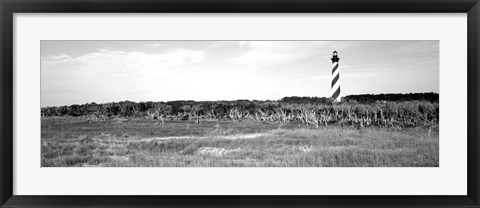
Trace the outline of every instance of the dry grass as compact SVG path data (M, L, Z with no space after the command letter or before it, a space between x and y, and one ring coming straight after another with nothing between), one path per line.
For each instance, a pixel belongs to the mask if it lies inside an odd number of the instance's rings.
M42 167L100 166L117 167L341 167L346 166L351 167L372 166L377 167L390 166L413 167L411 166L438 167L439 161L438 144L438 132L429 132L423 129L396 129L374 128L356 129L336 127L309 129L293 125L282 125L273 123L235 122L228 121L197 124L182 122L168 122L162 125L156 125L149 121L137 120L122 123L108 122L89 123L73 118L50 118L42 121Z

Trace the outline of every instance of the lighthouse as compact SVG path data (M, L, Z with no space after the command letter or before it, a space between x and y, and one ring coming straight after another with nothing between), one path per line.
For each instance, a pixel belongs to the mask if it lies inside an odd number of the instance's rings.
M332 100L334 100L334 102L339 102L341 101L340 92L341 92L340 88L339 75L339 71L338 66L339 68L339 64L338 62L340 58L338 56L337 51L334 51L333 53L333 57L331 58L332 62L332 79L331 86Z

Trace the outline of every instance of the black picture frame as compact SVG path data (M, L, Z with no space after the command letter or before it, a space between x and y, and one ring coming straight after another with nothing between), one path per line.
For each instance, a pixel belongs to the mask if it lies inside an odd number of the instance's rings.
M188 207L370 207L374 206L387 207L479 207L479 162L479 122L479 66L479 35L480 5L478 0L333 0L82 0L0 0L1 20L1 49L0 60L1 66L0 115L2 124L0 130L0 207ZM95 196L88 195L76 196L35 196L13 195L13 112L13 13L116 13L154 13L158 12L171 13L260 13L314 13L321 12L344 13L467 13L468 25L468 148L468 194L464 196L373 196L369 195L359 196L220 196Z

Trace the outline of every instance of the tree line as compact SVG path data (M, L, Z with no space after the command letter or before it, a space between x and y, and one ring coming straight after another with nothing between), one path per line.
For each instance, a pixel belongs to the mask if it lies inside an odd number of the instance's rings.
M206 120L231 120L240 121L249 120L259 122L298 123L317 127L331 125L394 127L425 127L431 129L438 129L439 115L438 93L436 99L432 99L436 96L421 92L422 95L394 95L380 96L364 95L348 96L342 102L336 103L326 98L298 97L286 97L276 101L241 100L231 101L180 101L158 102L136 102L128 101L99 104L93 103L78 105L51 107L45 107L41 109L42 117L55 116L82 116L95 121L108 119L114 117L130 118L132 117L158 120L163 123L165 119L176 120L189 120L199 123ZM410 100L415 97L422 99L416 100ZM372 101L375 98L385 98Z
M418 93L398 94L400 93L394 94L371 94L353 95L349 95L342 98L344 100L348 102L351 101L361 103L373 103L379 101L393 101L397 102L410 101L425 101L438 103L439 101L439 95L440 94L431 92L429 93Z
M352 95L348 95L342 98L342 102L348 102L366 104L374 103L380 101L390 101L394 102L413 101L423 101L434 102L439 103L439 94L431 92L429 93L414 93L402 94L398 93L394 94L368 94ZM327 104L332 102L332 98L320 97L303 97L293 96L291 97L285 97L280 100L280 102L289 103L308 103Z

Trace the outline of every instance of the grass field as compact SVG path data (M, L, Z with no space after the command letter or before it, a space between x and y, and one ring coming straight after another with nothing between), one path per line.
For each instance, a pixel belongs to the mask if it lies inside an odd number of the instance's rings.
M89 122L84 119L69 117L48 117L42 119L41 148L41 163L42 167L160 167L357 167L369 166L378 167L392 166L411 167L415 166L430 167L439 167L439 136L437 131L431 131L421 128L394 129L390 128L363 128L331 127L307 128L303 125L229 121L208 121L198 124L191 121L167 121L163 125L156 121L143 119L132 119L119 123L115 120Z

